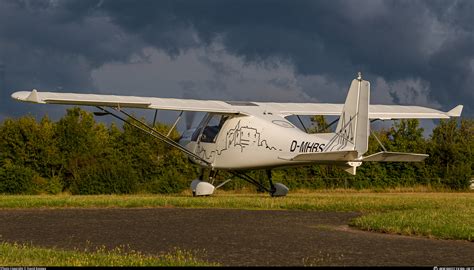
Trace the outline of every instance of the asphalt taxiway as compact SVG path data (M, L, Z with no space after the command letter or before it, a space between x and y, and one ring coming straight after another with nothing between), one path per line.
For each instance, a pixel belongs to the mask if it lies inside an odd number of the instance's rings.
M214 209L153 208L107 209L74 209L8 209L0 210L0 241L30 243L36 246L69 249L105 245L108 249L123 245L147 254L163 254L177 248L196 252L194 257L228 266L261 266L265 265L282 266L324 265L371 266L399 266L474 265L474 242L451 240L440 240L360 231L349 227L349 221L361 214L355 213L299 211L277 211Z

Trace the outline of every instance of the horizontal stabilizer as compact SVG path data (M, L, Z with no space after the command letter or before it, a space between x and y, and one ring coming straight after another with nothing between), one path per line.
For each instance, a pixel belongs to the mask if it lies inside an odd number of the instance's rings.
M391 152L379 152L374 154L373 154L363 158L362 161L367 161L388 162L420 162L422 161L430 155L425 154L413 153Z
M358 156L358 152L356 150L353 150L349 151L342 151L328 152L312 153L308 153L298 154L294 156L280 156L279 158L281 159L295 161L351 161L356 160Z

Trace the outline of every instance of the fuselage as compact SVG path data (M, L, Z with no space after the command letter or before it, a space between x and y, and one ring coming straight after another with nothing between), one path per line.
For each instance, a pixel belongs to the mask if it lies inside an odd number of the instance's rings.
M230 115L220 114L207 114L196 129L189 130L183 133L180 143L189 150L201 157L211 164L210 166L215 169L247 169L270 168L284 166L291 166L309 163L292 161L287 158L303 153L316 153L326 151L328 145L335 135L334 133L325 133L309 134L301 130L282 116L263 111L257 111L247 114ZM190 159L197 164L205 165L195 159Z

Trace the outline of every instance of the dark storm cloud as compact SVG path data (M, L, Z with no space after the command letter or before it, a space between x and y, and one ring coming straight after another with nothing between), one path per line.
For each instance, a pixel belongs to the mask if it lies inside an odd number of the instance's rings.
M371 77L380 76L389 82L409 78L420 78L430 84L432 98L447 108L461 102L467 105L466 112L471 113L474 100L471 87L474 77L471 62L473 58L473 25L474 3L461 1L448 2L416 1L262 1L153 1L143 2L139 5L132 1L113 1L102 1L101 9L109 15L114 22L131 33L135 33L151 44L173 54L197 45L189 33L190 28L196 33L200 42L208 45L217 40L222 43L229 52L249 61L263 61L277 58L290 60L298 73L304 75L323 74L341 82L348 81L357 70L362 70ZM168 35L174 31L175 35Z
M109 61L126 61L132 53L140 53L141 46L128 34L123 33L121 29L108 22L107 18L100 16L81 16L75 15L74 21L64 15L73 13L50 3L47 9L45 2L42 6L38 4L48 1L31 1L26 3L36 3L32 5L24 5L11 1L1 2L0 15L1 21L0 28L2 49L2 56L8 59L9 49L19 49L24 52L51 55L64 58L66 62L74 59L92 67L97 67ZM61 70L67 65L57 67Z
M407 4L387 1L380 5L380 10L375 10L371 13L363 10L375 5L376 1L370 1L359 6L349 1L299 1L295 3L284 1L173 1L169 2L157 1L142 2L138 5L132 1L120 1L115 0L102 2L101 8L109 14L114 22L131 32L140 34L145 40L162 48L168 45L174 49L185 48L195 44L186 40L172 39L162 34L175 30L178 38L181 30L191 28L198 34L200 41L208 44L219 38L230 52L242 56L250 61L263 60L272 57L291 58L300 74L333 73L341 69L341 64L379 66L376 70L383 68L391 72L401 73L396 69L386 64L390 61L396 65L402 62L411 70L419 68L424 62L424 53L420 43L425 35L427 20L427 11L421 3L411 1Z
M433 84L435 90L433 94L436 99L443 103L454 104L453 101L462 102L467 105L466 112L472 116L474 112L474 86L474 17L474 1L455 1L449 2L443 1L429 2L428 7L433 13L436 18L448 28L450 29L450 33L439 49L431 55L428 64L428 68L420 72Z
M0 60L5 63L10 73L15 73L9 84L17 87L62 87L70 89L92 89L91 70L111 61L127 62L132 54L140 54L143 46L152 46L174 57L192 48L212 45L216 42L222 44L227 52L240 57L245 61L271 64L274 59L281 59L293 64L297 75L322 75L346 86L357 70L362 70L369 80L381 77L388 82L410 79L421 79L429 84L431 98L445 109L459 103L466 104L466 113L472 116L474 99L471 85L474 81L473 23L474 5L471 1L281 1L254 0L148 1L112 0L94 1L90 0L64 1L0 1Z
M106 17L81 9L76 8L77 12L65 8L52 1L0 1L0 61L5 67L5 78L4 87L1 91L0 99L1 111L15 112L11 107L18 109L17 103L13 103L9 96L13 90L38 88L54 90L61 89L77 89L83 91L93 91L94 87L91 79L91 70L109 61L126 61L133 53L140 54L141 42L130 35L124 33L121 29L107 21ZM30 111L35 112L35 107L29 107Z

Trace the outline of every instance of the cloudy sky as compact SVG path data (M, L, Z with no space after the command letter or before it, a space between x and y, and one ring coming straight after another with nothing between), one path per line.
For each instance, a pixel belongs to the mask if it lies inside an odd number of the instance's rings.
M411 1L347 0L343 1L213 0L184 1L66 0L0 0L0 114L2 118L30 113L37 115L63 115L65 106L31 105L12 101L10 95L13 91L36 88L47 91L107 93L164 97L292 102L324 102L343 103L351 80L361 71L365 79L371 81L371 102L381 104L402 104L419 105L448 110L458 104L465 104L463 116L474 117L474 1Z

